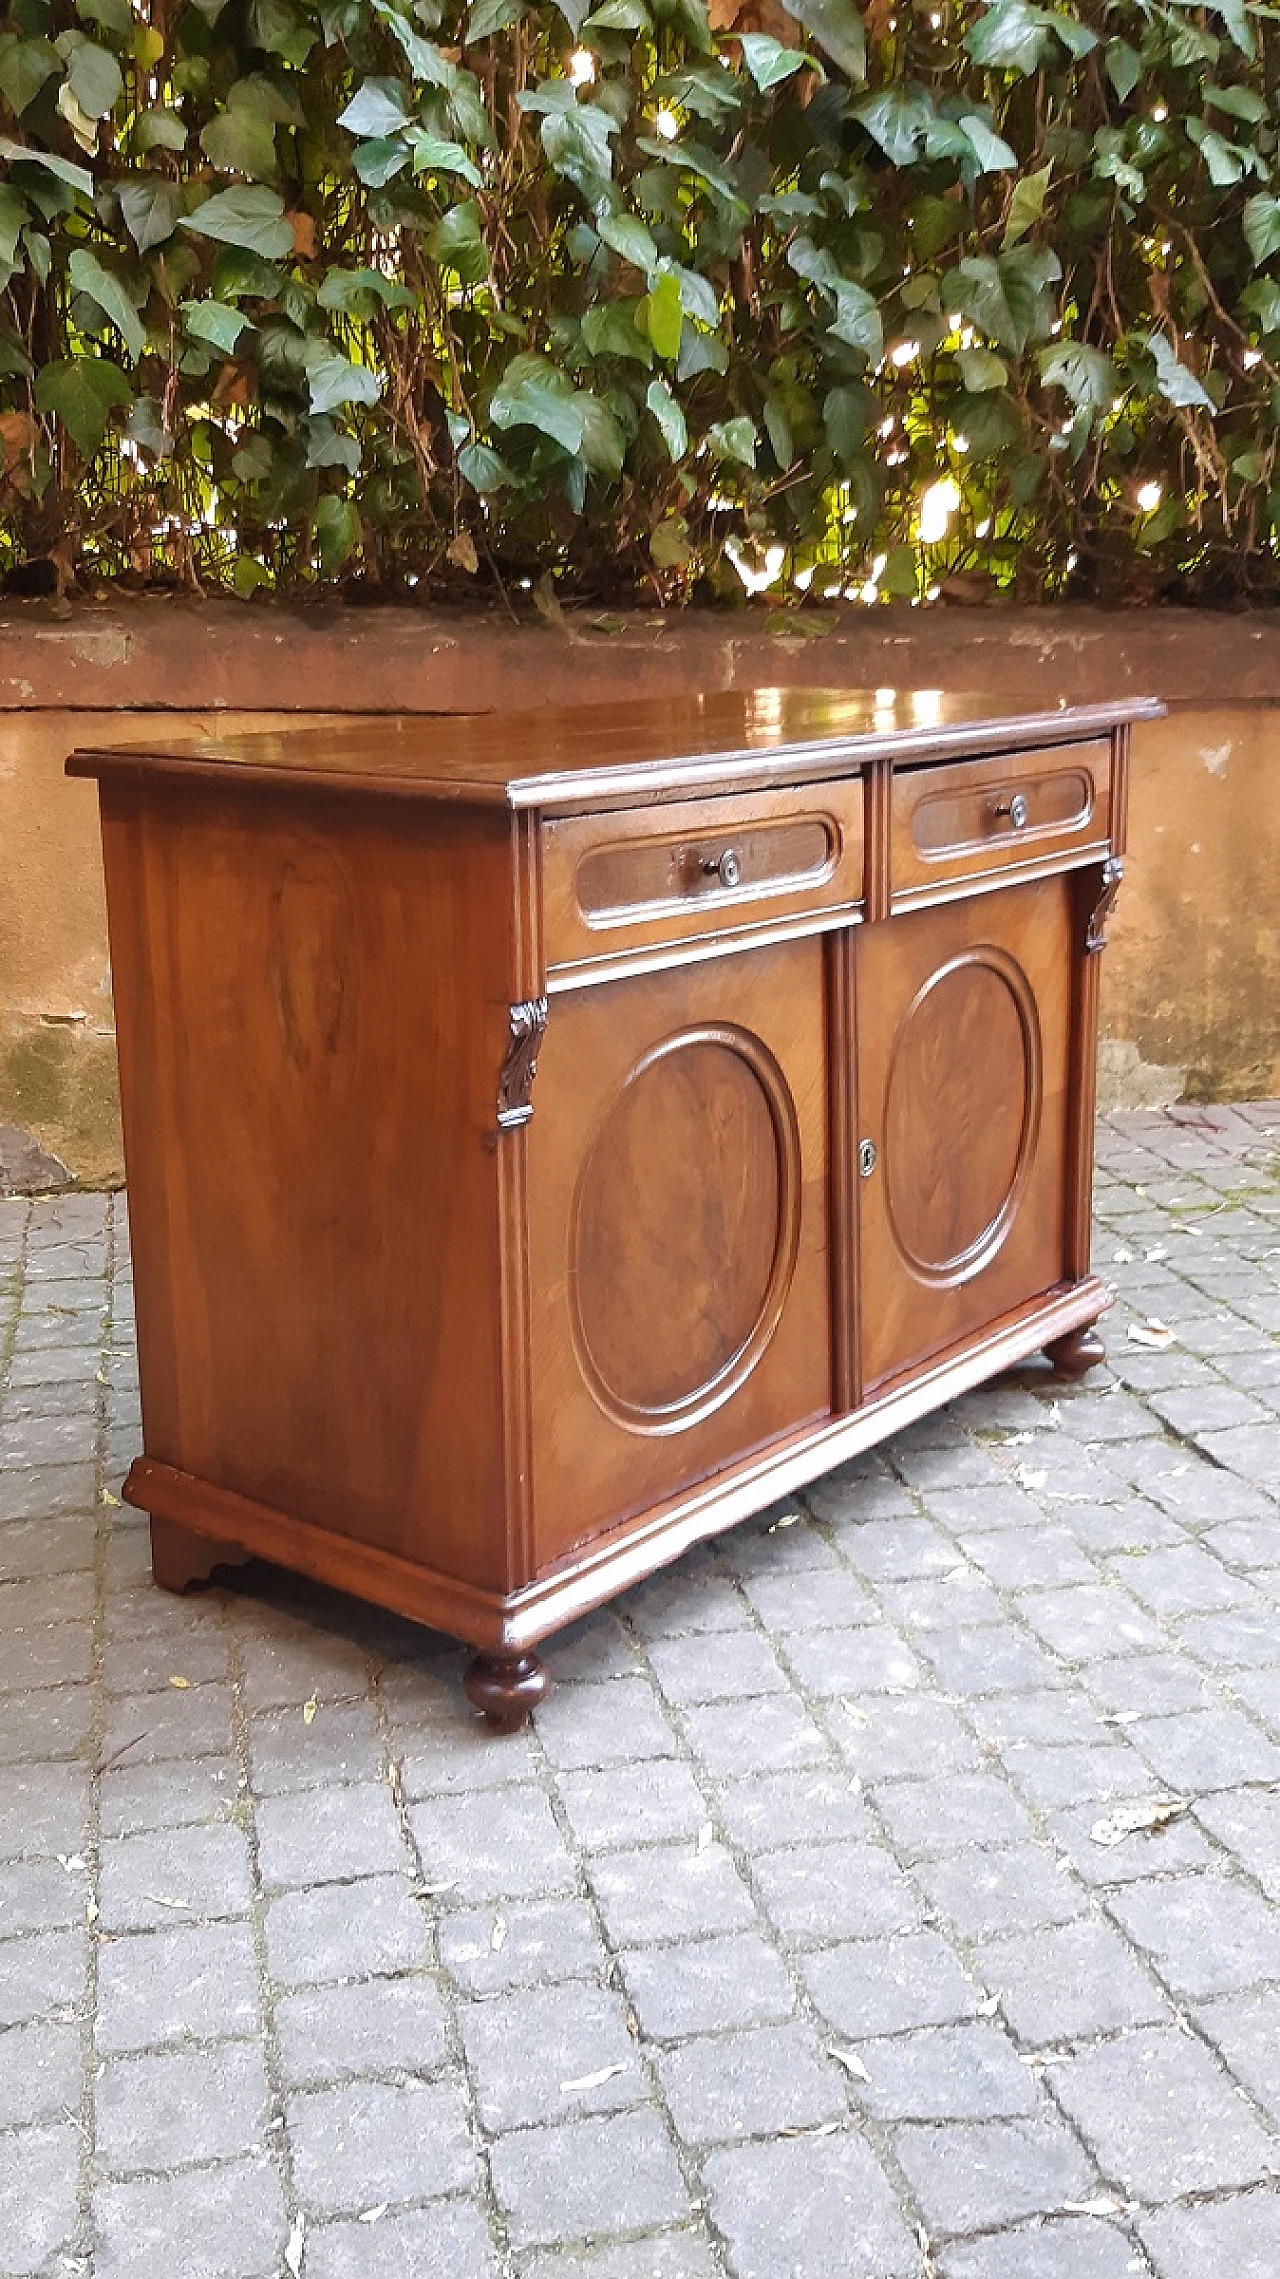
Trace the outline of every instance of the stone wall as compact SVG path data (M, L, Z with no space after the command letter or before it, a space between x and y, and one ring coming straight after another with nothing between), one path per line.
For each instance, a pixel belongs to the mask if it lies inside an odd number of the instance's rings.
M321 720L338 713L436 712L777 683L989 689L1002 701L1038 705L1152 691L1171 704L1168 720L1136 730L1128 873L1105 964L1101 1090L1106 1104L1157 1105L1179 1098L1250 1098L1280 1093L1280 618L1178 611L856 608L817 640L768 634L765 608L673 618L568 616L563 630L479 613L248 606L140 598L56 613L56 604L11 604L0 616L0 1186L61 1180L114 1181L121 1174L110 989L93 785L65 780L61 763L77 743L192 742L226 728Z

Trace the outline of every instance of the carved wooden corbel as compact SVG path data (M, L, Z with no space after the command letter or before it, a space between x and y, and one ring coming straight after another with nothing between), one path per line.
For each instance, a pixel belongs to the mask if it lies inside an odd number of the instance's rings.
M539 1051L546 1026L548 1006L544 997L511 1005L509 1012L509 1038L498 1079L497 1120L500 1129L515 1128L527 1122L532 1116L531 1092Z
M1085 942L1086 955L1100 953L1106 946L1106 923L1115 905L1124 874L1123 859L1110 855L1101 866L1099 895L1088 923Z

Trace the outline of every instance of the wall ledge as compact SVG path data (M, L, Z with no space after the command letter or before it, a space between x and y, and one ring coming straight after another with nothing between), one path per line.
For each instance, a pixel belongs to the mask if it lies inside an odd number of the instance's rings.
M677 613L567 610L563 629L534 619L516 624L497 608L411 610L321 602L308 607L144 595L70 606L40 601L0 604L0 712L91 711L452 712L512 706L601 699L641 686L647 694L760 685L923 686L997 691L1003 702L1091 701L1152 692L1175 706L1207 707L1280 704L1280 611L1231 614L1169 607L1111 611L1080 607L845 607L832 631L810 638L767 631L768 605Z

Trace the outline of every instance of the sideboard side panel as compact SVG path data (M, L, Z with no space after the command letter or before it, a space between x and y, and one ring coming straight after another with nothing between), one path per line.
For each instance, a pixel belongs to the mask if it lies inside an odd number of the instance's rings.
M384 803L127 783L103 786L103 819L142 1366L144 1431L148 1457L346 1539L430 1564L473 1584L504 1588L508 1574L501 1401L499 1209L495 1090L508 1027L513 953L509 824L502 813L392 808Z

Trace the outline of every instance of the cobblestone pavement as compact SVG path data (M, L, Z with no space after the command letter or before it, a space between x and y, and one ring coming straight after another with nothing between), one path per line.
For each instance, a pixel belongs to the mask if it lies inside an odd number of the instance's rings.
M1120 1117L1100 1132L1098 1259L1123 1292L1108 1329L1111 1368L1069 1392L1032 1369L983 1390L606 1608L550 1650L557 1685L530 1735L495 1742L469 1721L455 1647L261 1568L235 1587L172 1600L148 1586L145 1526L115 1500L138 1430L123 1207L93 1195L0 1209L0 2273L126 2279L766 2279L1277 2279L1280 2233L1280 1105Z

